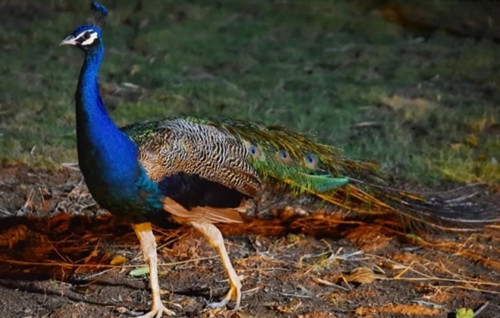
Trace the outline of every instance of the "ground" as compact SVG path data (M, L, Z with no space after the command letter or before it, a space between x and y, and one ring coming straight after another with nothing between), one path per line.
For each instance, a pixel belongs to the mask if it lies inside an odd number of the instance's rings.
M343 224L320 216L286 223L275 220L250 219L242 226L221 226L230 255L238 274L243 276L243 308L236 313L225 309L208 309L206 303L222 298L228 287L224 271L215 253L195 231L189 228L157 229L160 260L160 281L164 291L163 300L181 317L442 317L463 307L477 310L486 304L479 317L493 317L500 309L500 238L497 230L463 234L438 233L420 236L397 232L381 220ZM113 218L94 204L78 171L67 168L56 170L34 170L24 165L7 165L0 170L0 191L10 194L0 200L3 216L0 236L0 304L5 317L130 317L148 309L149 291L147 276L141 269L143 263L136 237L129 225Z
M338 146L348 157L376 161L397 185L412 190L440 191L479 182L482 195L498 198L500 182L500 58L499 9L494 2L427 1L415 4L404 1L168 1L104 1L111 11L104 31L106 54L100 77L102 95L114 119L121 125L143 120L183 115L250 120L308 133L319 141ZM82 56L75 50L56 47L60 40L86 19L88 1L1 1L0 7L0 312L6 317L128 317L147 311L150 294L137 241L130 226L99 208L89 194L76 165L75 121L73 96ZM223 270L214 251L190 228L157 229L161 266L160 281L168 307L182 317L452 317L461 307L475 310L478 317L496 317L500 311L500 237L493 227L477 233L416 232L392 226L393 219L362 219L349 222L318 216L289 221L248 219L244 226L222 227L231 259L243 280L243 308L236 313L223 309L207 309L206 303L221 298L228 289Z

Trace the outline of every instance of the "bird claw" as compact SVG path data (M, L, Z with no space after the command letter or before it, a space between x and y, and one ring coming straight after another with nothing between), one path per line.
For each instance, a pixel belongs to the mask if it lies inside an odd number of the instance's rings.
M211 308L218 308L226 306L228 302L232 299L236 300L235 301L235 305L232 309L233 311L237 311L239 309L241 300L241 282L240 284L238 280L239 285L231 285L230 289L226 296L219 302L214 302L207 305Z
M168 316L175 316L175 312L172 311L168 309L160 302L159 304L153 304L151 311L141 316L135 318L161 318L163 314L164 314Z

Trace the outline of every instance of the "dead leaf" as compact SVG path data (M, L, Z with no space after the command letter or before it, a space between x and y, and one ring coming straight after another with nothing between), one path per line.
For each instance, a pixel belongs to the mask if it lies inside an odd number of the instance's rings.
M113 257L113 258L110 262L111 265L121 265L125 263L126 262L126 258L124 256L120 255L117 255Z
M301 300L299 299L294 299L292 300L286 304L282 304L277 306L276 309L281 312L284 313L290 314L295 312L302 304Z
M310 312L300 315L298 315L297 318L333 318L337 317L333 314L328 312L320 311L312 311L314 312Z
M387 96L382 98L382 103L395 111L402 112L405 119L410 120L416 120L420 119L426 115L429 111L437 106L436 104L428 100L421 98L416 98L414 99L402 97L402 96L395 95L393 96Z
M469 146L474 147L474 148L478 146L478 139L476 135L472 134L471 134L467 136L465 141Z
M349 282L354 282L363 284L366 283L371 283L376 280L379 279L385 279L386 277L385 275L377 274L374 273L372 269L365 267L360 267L353 269L350 274L346 276L346 280Z
M484 118L473 120L468 123L469 128L474 132L478 133L483 131L491 126L495 124L495 119L491 117L489 118Z

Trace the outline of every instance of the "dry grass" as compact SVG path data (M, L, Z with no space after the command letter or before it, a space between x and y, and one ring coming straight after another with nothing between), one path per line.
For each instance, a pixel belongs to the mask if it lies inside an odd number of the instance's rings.
M269 317L299 316L308 317L330 317L330 312L342 317L361 316L411 316L420 311L420 315L441 316L465 306L472 308L487 304L485 313L497 311L493 304L500 294L498 270L500 261L500 237L494 228L471 234L432 233L418 236L398 230L398 222L382 218L366 220L343 219L338 212L332 215L318 214L306 217L265 220L249 219L242 225L221 226L231 258L238 273L244 277L243 299L246 305L238 315L244 317L264 316ZM121 223L95 206L77 172L59 171L40 171L37 175L22 165L15 169L9 168L8 183L24 189L26 195L13 196L9 202L3 203L7 211L22 216L3 218L0 235L0 295L18 297L12 290L21 290L32 297L26 300L26 306L30 306L40 289L57 295L63 289L66 301L81 303L97 315L124 315L139 302L145 308L149 294L146 282L141 283L146 273L142 269L143 263L137 240L129 225ZM232 313L226 310L205 309L206 298L216 299L226 292L227 282L216 253L190 228L181 227L169 229L155 228L159 251L162 288L171 292L164 296L175 310L186 315L219 316ZM32 284L23 285L22 281L27 279L42 287L34 290ZM41 305L40 312L54 314L54 310ZM23 178L28 178L29 186L23 186ZM46 278L61 280L69 283L55 282ZM69 307L77 313L83 308ZM174 304L181 304L184 309L177 309ZM6 280L6 278L22 278L22 280ZM137 300L137 292L144 296ZM23 208L12 208L9 203Z

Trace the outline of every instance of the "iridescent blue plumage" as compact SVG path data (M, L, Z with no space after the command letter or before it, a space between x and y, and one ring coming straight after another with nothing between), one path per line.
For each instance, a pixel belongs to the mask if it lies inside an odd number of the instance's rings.
M94 44L85 46L85 60L81 71L76 93L77 140L79 164L88 186L95 199L105 208L115 213L119 213L145 220L139 216L144 216L162 208L162 196L157 184L148 178L143 168L138 161L138 152L136 144L113 123L106 110L99 93L97 77L103 56L104 47L102 43L101 32L98 27L86 25L79 28L72 33L75 39L80 34L87 34L88 40L95 36Z

